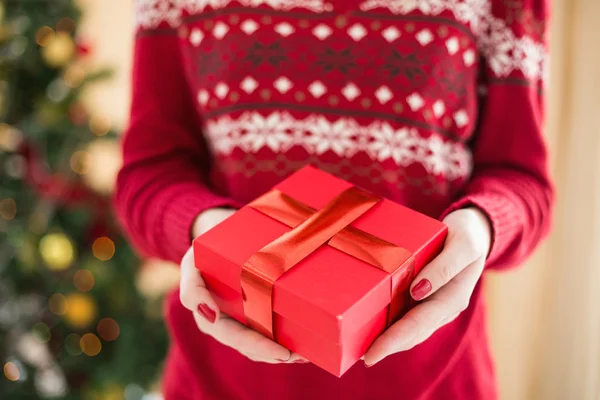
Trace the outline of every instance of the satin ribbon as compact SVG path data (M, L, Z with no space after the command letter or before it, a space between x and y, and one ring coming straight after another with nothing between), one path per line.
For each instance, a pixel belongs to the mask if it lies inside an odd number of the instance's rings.
M265 246L250 257L243 267L241 274L241 283L245 317L248 326L267 337L274 339L272 297L274 285L278 278L322 245L326 244L388 273L393 274L410 260L411 262L406 269L406 274L412 274L412 253L407 250L349 225L379 202L381 199L355 187L351 187L343 192L322 209L317 211L306 205L277 190L271 191L249 204L250 207L292 228L292 229ZM401 311L397 305L391 304L388 311L388 323ZM391 283L392 300L399 288Z

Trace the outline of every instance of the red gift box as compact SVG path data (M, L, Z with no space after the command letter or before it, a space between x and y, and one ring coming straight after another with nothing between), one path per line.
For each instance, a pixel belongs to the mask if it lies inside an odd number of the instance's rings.
M362 357L374 340L392 323L404 314L412 305L408 289L416 274L441 251L448 229L443 223L386 199L381 199L312 167L305 167L283 181L271 190L195 240L194 247L196 264L221 311L260 332L333 374L339 377Z

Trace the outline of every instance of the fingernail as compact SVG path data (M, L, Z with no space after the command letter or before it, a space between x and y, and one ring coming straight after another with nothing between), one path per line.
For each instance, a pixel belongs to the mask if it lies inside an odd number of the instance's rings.
M411 293L412 297L416 300L420 300L424 298L432 289L432 285L430 281L427 279L423 279L420 281L412 288Z
M364 363L365 367L368 368L372 367L374 364L370 364Z
M197 308L199 314L203 316L208 322L213 323L215 322L216 318L216 312L210 308L210 307L205 304L199 304Z
M294 363L298 363L305 364L310 362L307 360L302 359L298 359L294 361Z

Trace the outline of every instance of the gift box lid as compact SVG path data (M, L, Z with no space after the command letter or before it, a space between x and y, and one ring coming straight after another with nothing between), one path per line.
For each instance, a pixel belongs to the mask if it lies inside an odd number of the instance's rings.
M278 314L322 335L325 339L338 343L358 329L376 313L387 307L391 301L391 285L392 275L328 245L323 245L278 278L273 291L273 312ZM202 246L228 260L220 265L204 265L201 271L241 294L241 271L244 264L253 254L272 241L290 230L288 226L250 207L245 207L195 240L195 246ZM408 250L413 256L408 267L420 269L439 247L431 245L443 241L447 230L446 226L438 221L386 199L382 200L350 225L355 228ZM275 189L318 211L352 185L347 182L309 166L300 170L277 185Z

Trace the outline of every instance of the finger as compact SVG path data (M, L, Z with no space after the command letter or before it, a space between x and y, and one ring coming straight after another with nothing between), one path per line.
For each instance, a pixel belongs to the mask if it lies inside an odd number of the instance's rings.
M193 312L201 314L208 322L216 322L219 318L219 308L207 289L199 271L195 266L194 259L193 248L190 248L184 256L181 263L180 298L181 302L185 307Z
M200 329L211 336L216 340L224 345L232 348L252 359L256 361L271 363L276 363L289 362L292 358L292 352L279 344L256 332L233 319L226 317L221 318L217 323L213 324L208 323L204 318L200 317L198 313L194 313L194 317Z
M468 307L469 300L483 268L484 260L477 260L466 268L447 285L440 289L436 294L414 308L393 325L376 340L364 356L364 361L366 365L370 366L395 353L408 350L421 343L427 339L442 326L452 321L463 311Z
M414 280L411 286L410 292L412 297L417 301L422 300L432 295L456 276L466 267L482 256L470 242L471 240L468 235L448 235L444 249L435 259L423 268Z

